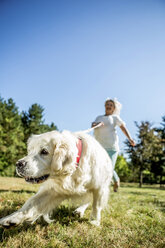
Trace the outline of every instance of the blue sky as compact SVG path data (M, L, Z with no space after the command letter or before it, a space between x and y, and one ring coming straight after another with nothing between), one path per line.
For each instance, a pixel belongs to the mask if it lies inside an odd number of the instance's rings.
M0 95L5 99L12 97L21 111L26 110L34 103L41 104L45 108L44 117L46 123L54 122L60 130L66 129L73 131L88 129L96 116L104 113L104 102L107 97L115 97L124 105L120 116L126 123L131 134L136 140L136 129L134 121L138 122L147 120L157 125L161 122L161 118L165 113L165 2L161 0L118 0L114 1L108 0L53 0L1 0L0 5ZM118 128L121 151L123 151L125 137Z

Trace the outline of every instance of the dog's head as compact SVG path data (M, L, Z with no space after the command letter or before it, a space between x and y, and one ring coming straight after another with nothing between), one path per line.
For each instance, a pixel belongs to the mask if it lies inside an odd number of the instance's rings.
M56 131L52 131L39 135L33 135L29 138L28 143L28 155L20 160L16 163L16 170L18 175L25 178L26 182L36 183L40 183L44 181L50 177L54 177L58 175L64 175L72 173L75 169L75 164L77 153L76 141L76 137L69 132L65 131L61 133Z

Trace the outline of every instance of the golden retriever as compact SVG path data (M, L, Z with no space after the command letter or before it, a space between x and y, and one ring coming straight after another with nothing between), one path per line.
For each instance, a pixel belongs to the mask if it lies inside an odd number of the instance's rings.
M71 200L81 202L81 198L85 199L82 205L74 211L82 217L89 204L87 196L90 192L93 196L92 212L90 222L95 225L100 225L101 211L107 203L109 194L109 188L113 172L111 160L102 146L91 136L82 132L72 133L68 131L59 132L57 131L53 131L37 135L32 135L28 141L28 155L17 162L16 167L17 174L22 177L28 182L33 183L42 183L40 188L36 195L33 196L24 204L22 208L10 215L0 219L0 224L3 226L17 225L26 221L35 222L41 215L47 222L51 222L50 215L53 210L58 207L60 203L66 199L73 199ZM81 138L82 146L82 150L80 160L78 165L76 165L78 150L77 144Z

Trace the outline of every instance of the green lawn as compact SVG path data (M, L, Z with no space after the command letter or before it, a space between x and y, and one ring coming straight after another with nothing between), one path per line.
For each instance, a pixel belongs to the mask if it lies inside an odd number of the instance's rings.
M88 221L90 214L90 209L86 211L84 218L82 219L72 216L72 207L66 203L61 206L57 211L55 222L48 225L41 220L40 222L32 225L26 224L10 229L4 229L0 227L0 247L6 247L10 248L25 247L31 248L35 247L39 248L52 247L67 247L82 248L86 247L103 248L105 247L112 248L165 248L165 190L161 190L157 187L150 187L144 186L144 188L140 189L134 184L122 184L119 192L117 193L112 192L109 201L108 208L102 212L102 221L100 227L91 226ZM13 178L4 178L0 177L0 218L20 208L25 201L36 192L39 186L26 184L23 179Z

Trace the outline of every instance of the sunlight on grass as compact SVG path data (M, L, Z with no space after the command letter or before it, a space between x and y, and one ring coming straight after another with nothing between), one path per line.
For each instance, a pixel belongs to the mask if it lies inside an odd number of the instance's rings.
M102 214L102 222L100 227L95 227L90 225L88 220L90 216L91 207L87 210L83 219L73 216L72 212L74 208L66 203L57 209L54 216L55 222L48 225L42 220L32 225L26 223L23 225L10 229L6 229L0 228L0 247L16 248L17 247L38 247L42 248L49 247L71 247L78 248L82 247L107 248L165 248L165 191L161 190L157 187L150 187L146 186L141 189L134 184L123 184L118 193L112 192L110 197L108 206ZM25 183L23 179L17 178L4 178L0 177L0 218L20 208L26 200L36 192L39 186Z

